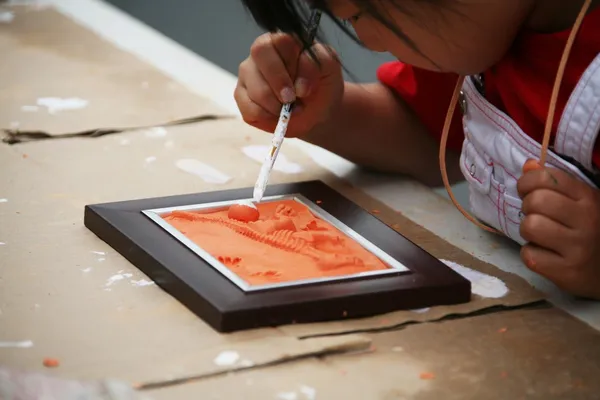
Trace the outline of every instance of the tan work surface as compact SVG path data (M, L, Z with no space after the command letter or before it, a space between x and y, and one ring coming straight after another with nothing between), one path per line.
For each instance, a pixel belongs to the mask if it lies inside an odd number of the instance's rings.
M520 323L518 311L401 328L414 322L434 321L498 307L518 307L540 301L542 296L521 279L473 258L323 170L294 146L283 147L286 158L302 167L300 174L273 173L272 182L321 179L368 210L379 209L378 217L435 255L500 279L508 288L507 294L498 298L474 295L471 303L450 307L438 307L422 313L407 311L360 320L290 326L219 335L82 226L83 209L86 204L252 186L260 165L243 154L243 146L268 144L269 137L235 120L224 119L156 131L140 130L99 137L50 140L13 145L0 144L0 197L8 200L0 205L0 290L0 342L33 342L33 347L0 347L0 363L15 368L41 371L44 357L57 357L62 366L46 372L72 379L117 378L131 383L167 380L190 375L208 375L235 368L258 368L264 364L339 351L361 351L375 343L375 353L360 353L342 358L309 359L173 387L150 393L158 398L179 398L209 392L230 393L233 399L246 392L247 374L256 374L257 380L272 375L282 386L260 385L246 393L253 398L270 398L303 382L346 398L401 398L419 393L445 393L469 382L485 382L460 368L442 367L452 360L469 364L461 354L469 349L466 343L480 343L480 364L472 363L472 369L491 376L498 371L484 363L486 357L495 357L497 344L483 345L480 330L492 330L489 320L500 326ZM157 124L201 114L224 114L207 100L199 98L132 56L118 50L51 9L37 10L17 8L14 22L0 26L0 52L11 55L0 64L0 128L18 125L20 129L58 133L105 127ZM597 346L598 334L554 311L526 311L534 318L555 318L558 326L574 331L553 339L555 350L573 345L572 353L583 352L582 346ZM194 158L217 168L233 178L225 184L209 183L176 167L176 160ZM21 106L34 105L39 97L80 98L90 101L86 108L49 113L42 105L34 112ZM524 342L507 341L501 359L510 374L510 365L532 355ZM431 343L446 343L427 358L415 354L426 339ZM521 324L522 339L534 347L535 332L530 324ZM238 361L225 365L215 360L228 351L240 356ZM424 370L447 375L432 382L418 378ZM380 344L404 347L405 359L396 351L382 351ZM452 350L448 330L462 328L456 335L457 348ZM391 390L407 378L406 395ZM515 393L527 389L522 380L515 384ZM590 365L592 358L579 360L581 368ZM361 382L369 382L362 393L356 389ZM337 369L347 370L347 377L337 375ZM372 332L395 328L384 335ZM342 383L348 392L337 392ZM523 373L532 375L533 366ZM580 338L569 343L568 337Z

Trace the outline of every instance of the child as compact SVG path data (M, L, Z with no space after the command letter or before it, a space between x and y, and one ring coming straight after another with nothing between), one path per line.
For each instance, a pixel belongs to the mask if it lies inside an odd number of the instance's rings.
M335 19L348 34L345 23L350 24L360 41L370 50L391 52L400 61L383 64L378 71L378 83L360 85L343 81L341 66L331 49L324 45L302 43L306 17L300 0L243 0L258 23L271 33L260 36L253 45L249 56L240 66L235 98L246 123L272 133L283 102L297 102L287 133L325 148L369 169L409 175L430 186L441 183L437 155L444 161L446 138L448 147L447 172L442 164L444 184L464 178L469 184L471 209L481 227L503 233L522 245L521 256L528 267L575 295L600 299L600 191L597 184L600 167L600 41L600 0L428 0L313 0L309 2ZM563 75L559 66L563 55L566 62ZM453 113L455 101L461 106Z

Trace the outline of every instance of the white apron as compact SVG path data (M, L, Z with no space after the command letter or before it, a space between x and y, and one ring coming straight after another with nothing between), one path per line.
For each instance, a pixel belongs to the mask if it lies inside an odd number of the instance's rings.
M522 245L526 243L520 235L520 223L523 218L521 207L522 203L517 191L517 181L521 176L524 163L529 159L539 160L541 152L541 145L524 133L513 120L487 101L479 92L473 78L466 78L463 85L460 100L463 113L463 124L465 136L460 161L460 167L469 185L471 211L476 218L505 234ZM594 172L592 157L594 146L600 131L600 53L583 75L572 94L562 116L552 151L548 150L547 165L568 172L591 186L597 187L579 168L561 158L557 154L569 157L589 171Z

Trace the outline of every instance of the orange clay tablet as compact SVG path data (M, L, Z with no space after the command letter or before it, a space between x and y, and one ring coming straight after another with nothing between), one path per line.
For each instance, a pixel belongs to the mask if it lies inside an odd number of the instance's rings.
M243 202L230 206L228 213L228 218L237 220L241 222L256 222L259 218L259 212L255 205L249 201L247 202Z

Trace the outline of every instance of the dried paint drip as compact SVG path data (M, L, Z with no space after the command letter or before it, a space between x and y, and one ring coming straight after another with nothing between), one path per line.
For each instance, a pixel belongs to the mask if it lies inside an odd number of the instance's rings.
M178 169L198 177L205 181L206 183L223 184L230 182L232 178L226 174L211 166L194 159L179 159L175 164Z
M487 298L502 298L510 291L503 281L497 278L480 272L463 266L454 262L446 260L440 260L445 264L471 282L472 288L472 293Z
M110 277L107 281L105 285L105 291L112 291L111 286L120 281L129 280L129 283L137 287L142 287L155 285L155 282L149 280L143 279L137 280L131 279L134 275L130 273L126 273L122 270L116 274Z
M280 152L273 166L273 170L284 173L291 174L297 174L302 172L303 168L299 164L291 162L285 155ZM262 164L265 158L265 155L271 150L271 146L253 145L243 147L242 152L248 157Z
M34 345L33 341L27 340L25 341L16 341L12 342L8 341L0 341L0 348L30 348Z
M105 286L111 286L115 283L119 281L123 280L127 278L130 278L134 275L130 273L123 273L123 271L119 271L119 273L112 276L108 279Z
M213 360L214 364L218 366L228 367L233 366L237 363L240 357L240 356L237 352L233 351L223 351Z
M131 283L135 286L141 287L155 285L155 282L143 279L139 280L131 280L130 283Z
M79 98L69 98L47 97L37 99L37 106L43 107L47 108L49 114L55 114L62 111L73 110L77 110L82 109L88 106L89 101Z

